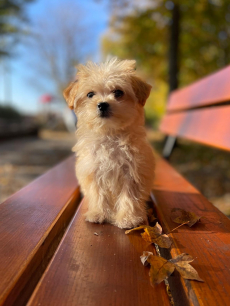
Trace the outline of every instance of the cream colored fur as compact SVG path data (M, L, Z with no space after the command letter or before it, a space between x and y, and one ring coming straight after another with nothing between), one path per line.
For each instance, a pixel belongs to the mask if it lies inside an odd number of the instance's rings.
M68 88L64 91L64 95L70 107L74 109L78 119L77 128L77 143L73 149L77 154L76 169L76 174L88 204L88 211L86 215L86 220L92 222L109 222L121 228L130 228L146 222L146 212L145 203L148 198L153 185L154 171L154 159L152 150L146 139L146 134L144 126L144 105L152 87L136 76L135 71L135 61L126 60L122 61L114 58L104 63L97 65L92 62L78 66L77 81L70 84ZM98 102L109 102L111 116L104 118L99 117ZM117 89L122 90L125 94L119 98L115 98L113 91ZM96 93L91 99L86 96L90 92Z

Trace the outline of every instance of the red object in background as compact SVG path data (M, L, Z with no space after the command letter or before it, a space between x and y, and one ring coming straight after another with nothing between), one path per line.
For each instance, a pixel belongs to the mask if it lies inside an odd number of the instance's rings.
M46 95L41 96L40 102L44 104L51 103L54 99L54 97L53 96L49 94L44 94Z

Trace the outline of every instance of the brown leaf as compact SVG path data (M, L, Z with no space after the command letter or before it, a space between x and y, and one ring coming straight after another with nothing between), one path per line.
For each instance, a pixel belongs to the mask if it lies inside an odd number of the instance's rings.
M146 228L144 233L141 233L142 238L149 244L150 244L154 243L152 241L152 239L147 229Z
M147 229L150 231L151 231L152 234L156 236L154 237L159 237L157 236L161 235L162 231L162 227L157 223L156 224L154 227L152 227L148 225L142 225L136 228L135 228L128 230L125 231L125 234L129 234L131 232L144 229L144 230Z
M184 261L190 263L188 262L192 262L194 260L191 255L184 253L181 254L176 257L172 259L170 259L171 262L175 264L176 264L181 261L182 262Z
M147 213L148 217L152 215L153 215L153 208L149 208L148 210L147 208Z
M160 236L155 239L154 242L155 243L160 247L163 248L170 248L172 244L172 239L168 236L165 234L164 234Z
M152 234L150 230L149 232L148 229L145 229L145 232L141 234L142 238L149 244L155 243L156 244L160 247L163 248L170 248L172 243L172 242L171 238L164 234L165 235L159 235L159 236L155 238Z
M176 270L180 273L183 278L187 279L201 281L199 282L204 282L200 277L198 274L198 273L189 263L185 262L178 262L180 263L176 264L175 265Z
M188 263L194 260L193 259L189 254L187 254L183 253L172 259L168 261L165 259L159 256L155 256L150 252L145 251L141 257L141 262L142 260L143 265L146 265L146 260L151 266L150 271L149 273L151 285L158 284L169 277L173 272L175 268L178 271L182 277L186 279L195 280L203 282L203 280L199 277L198 272Z
M147 261L150 255L154 255L153 254L152 252L145 251L144 250L143 255L140 256L141 261L144 266L146 266L150 263Z
M173 272L175 268L173 264L165 259L159 256L156 256L150 255L147 260L150 264L151 266L149 274L150 278L151 285L158 284L169 277Z
M153 211L153 209L151 208L147 210L147 213L150 224L151 223L153 222L158 219L154 216Z
M200 277L198 274L198 272L188 263L193 261L193 258L188 254L183 253L183 254L178 255L176 258L169 260L170 262L174 264L176 269L180 274L183 278L188 279L195 280L199 281L204 282Z
M128 230L125 231L125 234L129 234L131 232L144 229L147 228L151 228L151 226L146 225L143 225L139 226L139 227Z
M160 246L158 247L165 248L170 248L172 242L171 238L164 234L163 236L162 233L162 227L158 224L160 223L155 223L157 224L153 227L145 225L129 230L128 230L124 233L128 234L133 231L138 230L144 229L144 233L141 234L142 238L149 244L155 243Z
M183 210L184 209L177 208L173 208L171 211L171 220L176 223L180 224L184 223L188 225L190 227L194 225L195 223L199 221L201 217L197 216L195 213Z

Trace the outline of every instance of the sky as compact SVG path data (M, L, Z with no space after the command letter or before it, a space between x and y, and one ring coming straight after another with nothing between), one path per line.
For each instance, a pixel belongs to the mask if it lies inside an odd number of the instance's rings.
M42 80L46 83L46 87L42 88L31 82L30 79L33 78L35 84L36 82L36 73L33 67L33 63L27 60L31 57L31 50L22 44L19 44L16 49L16 56L6 62L0 63L0 101L1 105L5 99L5 91L12 93L9 99L10 104L21 112L27 114L34 114L40 109L40 99L42 95L47 93L52 92L52 84L48 79ZM86 26L90 27L92 34L89 40L86 42L85 47L86 52L90 54L91 59L99 62L101 58L100 45L100 37L106 32L108 25L108 9L104 0L35 0L34 3L28 4L26 8L26 14L30 22L29 27L34 25L32 24L42 16L46 16L50 8L54 8L60 5L70 5L73 10L76 10L76 16L78 16L78 9L82 11L82 23ZM45 63L40 63L38 57L33 59L35 65L45 65ZM10 69L10 73L5 74L4 71L9 67ZM7 81L8 87L5 87L5 80Z

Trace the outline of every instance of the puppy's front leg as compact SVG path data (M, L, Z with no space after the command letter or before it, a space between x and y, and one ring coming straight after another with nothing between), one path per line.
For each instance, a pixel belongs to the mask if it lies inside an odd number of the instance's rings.
M130 228L135 227L141 224L147 224L147 220L146 209L145 201L139 187L135 184L124 184L121 192L118 198L116 205L116 214L114 219L114 225L115 225L121 228Z
M85 215L86 219L85 220L90 222L97 223L102 223L105 221L110 221L111 217L112 217L111 214L109 204L105 194L104 195L103 190L100 190L98 186L97 186L95 182L91 182L91 183L88 189L85 193L85 196L88 203L88 210L86 214Z

